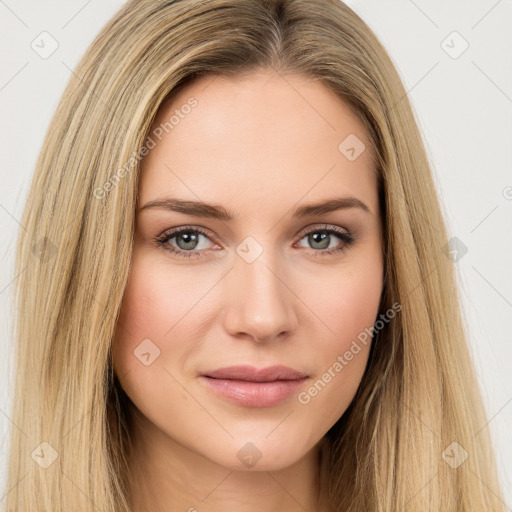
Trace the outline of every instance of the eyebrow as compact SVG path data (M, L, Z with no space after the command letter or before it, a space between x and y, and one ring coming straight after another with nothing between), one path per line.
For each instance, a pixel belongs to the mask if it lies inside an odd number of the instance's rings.
M139 212L144 210L153 209L161 209L195 216L215 219L223 221L231 221L236 217L222 206L215 204L210 204L198 201L181 200L176 198L164 198L154 200L147 203L139 209ZM302 218L311 216L324 214L336 211L354 208L358 208L370 214L371 212L367 205L355 197L350 196L346 197L336 198L301 206L292 211L292 217L297 218Z

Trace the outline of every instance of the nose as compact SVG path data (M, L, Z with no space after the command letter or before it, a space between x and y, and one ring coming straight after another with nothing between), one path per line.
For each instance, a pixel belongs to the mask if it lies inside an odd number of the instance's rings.
M229 290L229 298L225 306L224 327L229 334L234 337L251 339L257 342L269 342L286 338L296 329L297 321L295 306L298 300L291 289L292 287L286 282L289 275L275 259L268 261L261 257L249 264L241 258L237 258L234 264L234 268L230 273L229 280L226 284Z

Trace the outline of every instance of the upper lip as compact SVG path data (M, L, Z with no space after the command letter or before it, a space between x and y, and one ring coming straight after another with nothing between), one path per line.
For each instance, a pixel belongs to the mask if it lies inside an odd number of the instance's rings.
M308 376L304 373L282 365L272 366L259 369L255 367L247 365L241 366L234 366L222 368L202 373L203 376L219 379L234 380L239 380L251 382L271 382L279 380L300 380Z

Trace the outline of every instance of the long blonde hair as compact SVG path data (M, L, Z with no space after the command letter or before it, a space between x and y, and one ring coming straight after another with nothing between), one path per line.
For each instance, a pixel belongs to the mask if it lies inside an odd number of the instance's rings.
M402 312L374 336L370 360L358 391L348 410L326 435L321 468L322 493L333 511L503 511L495 465L481 397L468 351L452 261L443 253L448 237L423 143L407 95L391 60L368 26L340 0L132 0L122 7L93 42L71 77L44 141L22 222L16 261L16 377L6 503L6 511L129 511L127 476L131 444L127 400L111 367L111 344L130 265L141 150L160 104L171 94L202 74L236 76L262 68L272 68L279 73L300 73L319 80L338 94L364 123L376 152L385 246L385 284L381 307L384 311L399 302ZM463 462L456 466L448 462L454 457Z

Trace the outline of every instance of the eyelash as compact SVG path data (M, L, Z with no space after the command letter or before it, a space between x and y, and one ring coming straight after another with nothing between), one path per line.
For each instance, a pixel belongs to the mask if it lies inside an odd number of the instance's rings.
M209 234L204 230L200 228L189 226L186 226L167 232L154 239L155 243L164 250L182 257L193 258L195 259L201 257L201 251L189 250L191 251L184 251L176 248L170 245L164 247L165 243L183 233L188 233L201 234L210 240ZM309 249L314 252L315 256L320 255L321 257L328 256L341 252L347 249L356 241L356 237L336 227L324 225L302 233L299 239L299 241L309 234L316 233L325 233L330 235L334 235L342 240L341 246L327 250L321 250Z

